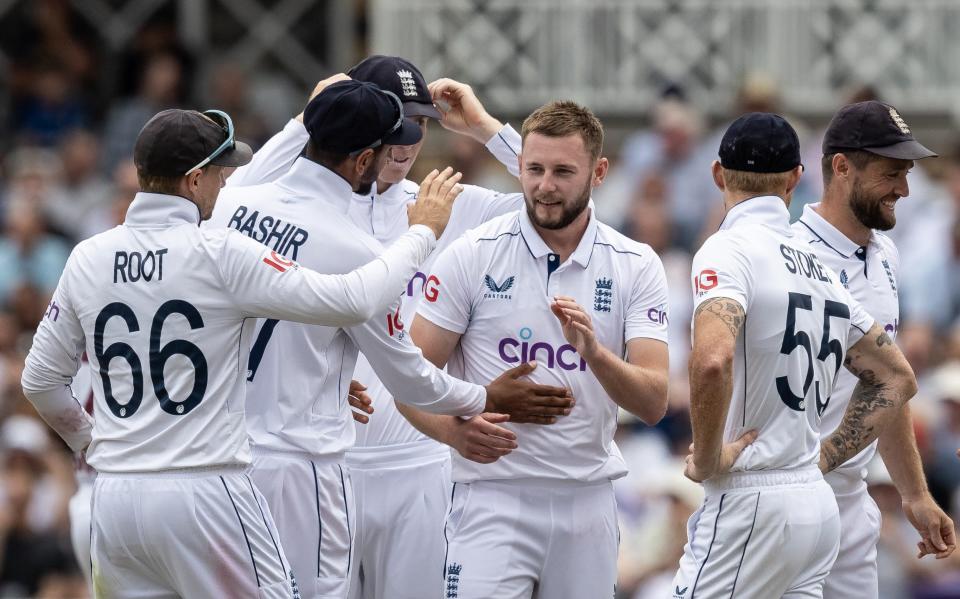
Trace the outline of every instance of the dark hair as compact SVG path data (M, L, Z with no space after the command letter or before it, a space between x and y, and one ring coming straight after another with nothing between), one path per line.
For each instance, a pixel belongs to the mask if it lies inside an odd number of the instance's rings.
M315 143L313 139L308 139L305 148L304 155L311 160L320 164L329 169L334 169L338 167L351 157L351 154L331 151L321 148ZM382 145L374 149L376 159L386 146Z
M856 169L861 170L874 161L882 158L879 156L863 150L850 150L846 151L833 153L822 155L821 164L822 174L824 185L828 185L832 181L833 175L833 169L832 165L833 157L838 153L843 154L846 158Z

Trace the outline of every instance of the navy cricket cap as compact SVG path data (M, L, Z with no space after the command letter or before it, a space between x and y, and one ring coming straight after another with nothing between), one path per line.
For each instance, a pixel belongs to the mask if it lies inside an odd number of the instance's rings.
M158 113L147 122L140 132L135 143L134 160L137 169L151 176L174 177L181 176L204 160L223 146L232 133L232 124L228 127L226 122L220 123L201 113L193 110L169 109ZM243 166L251 161L253 153L249 145L235 140L210 160L208 164L230 167Z
M831 121L825 133L822 148L824 155L853 150L861 150L881 156L912 161L938 155L915 140L908 126L893 106L874 100L846 105L838 111Z
M347 75L354 79L374 83L382 89L392 92L402 99L406 116L423 116L439 120L443 117L435 106L422 73L410 62L400 57L379 55L372 55L348 70Z
M321 149L333 152L348 154L385 144L396 145L411 145L420 141L422 133L417 123L405 117L402 103L396 95L382 90L376 84L353 80L346 80L331 84L309 102L304 110L304 124L313 142Z
M793 127L781 116L770 113L749 113L740 117L731 124L723 135L719 150L720 163L724 168L733 170L762 173L777 173L789 171L801 164L799 139Z

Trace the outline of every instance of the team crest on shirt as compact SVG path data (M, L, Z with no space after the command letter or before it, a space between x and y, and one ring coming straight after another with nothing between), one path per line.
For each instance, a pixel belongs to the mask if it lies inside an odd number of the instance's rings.
M611 278L602 277L596 280L594 303L594 310L598 312L610 312L611 308L613 293L613 282Z
M457 563L452 563L447 567L446 574L446 588L445 597L449 599L456 599L459 595L459 588L460 574L462 570L462 566Z
M840 281L844 288L849 289L849 277L845 269L841 269L840 276L839 274Z
M484 293L484 298L501 299L512 299L512 294L507 293L513 286L515 282L515 276L510 276L500 283L487 273L484 278L485 285L489 291Z
M397 74L400 79L400 82L404 96L417 96L417 91L416 84L414 80L413 75L409 70L402 69L397 71Z
M882 259L882 264L885 270L891 289L893 292L895 297L898 297L898 292L894 277L889 263L886 259Z

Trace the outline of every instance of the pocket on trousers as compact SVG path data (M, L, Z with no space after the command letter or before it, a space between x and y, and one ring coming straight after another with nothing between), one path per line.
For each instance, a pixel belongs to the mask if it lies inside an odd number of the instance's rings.
M445 525L445 533L448 544L456 534L460 526L469 503L472 487L470 483L455 483L450 511L447 517Z

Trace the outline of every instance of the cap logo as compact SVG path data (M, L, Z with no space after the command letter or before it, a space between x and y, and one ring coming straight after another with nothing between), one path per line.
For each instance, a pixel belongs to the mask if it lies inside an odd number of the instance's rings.
M414 80L413 75L409 70L402 69L396 72L399 77L404 97L405 96L417 96L418 94L416 84Z
M909 127L896 110L895 108L890 108L889 114L894 124L898 127L902 134L907 135L911 134Z

